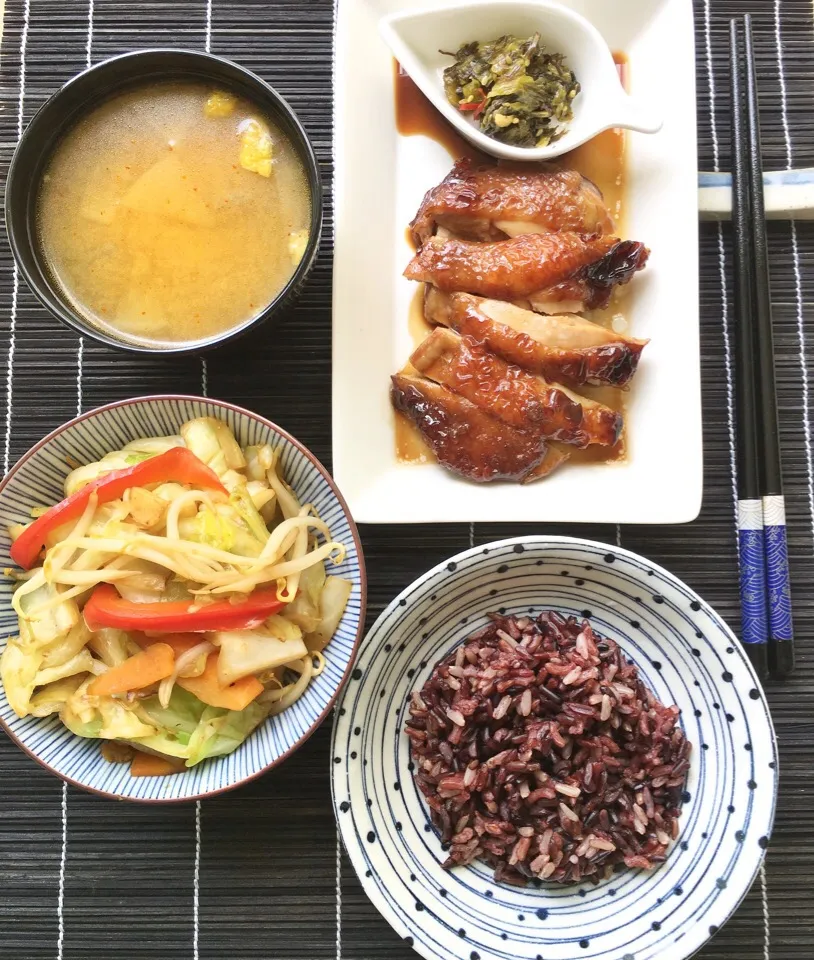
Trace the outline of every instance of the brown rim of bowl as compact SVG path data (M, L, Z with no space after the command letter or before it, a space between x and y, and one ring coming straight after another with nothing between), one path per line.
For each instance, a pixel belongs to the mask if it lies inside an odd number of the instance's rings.
M354 666L365 625L367 594L367 578L363 550L357 526L342 495L329 472L310 450L288 432L267 418L227 401L186 394L154 394L105 404L69 420L40 440L23 455L0 481L0 497L10 480L25 462L41 449L71 426L106 411L150 401L191 401L215 404L252 418L264 424L293 445L311 461L327 482L345 512L359 560L360 580L360 603L359 620L349 662L334 692L322 712L306 732L287 750L260 770L227 786L185 797L141 798L117 794L85 785L61 773L23 744L0 716L0 727L15 744L51 774L79 789L105 798L145 804L184 803L217 796L254 781L278 766L307 741L325 720L347 682Z

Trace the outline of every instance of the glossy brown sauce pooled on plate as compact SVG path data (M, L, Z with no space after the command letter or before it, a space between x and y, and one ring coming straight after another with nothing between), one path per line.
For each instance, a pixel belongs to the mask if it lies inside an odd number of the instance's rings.
M621 130L609 130L557 160L557 166L578 171L600 189L619 234L624 235L626 182L625 132ZM445 148L454 160L465 158L489 162L489 158L458 134L446 121L394 60L395 113L397 130L403 136L421 135L434 140ZM432 463L436 458L410 421L400 413L395 414L396 451L400 462ZM590 311L585 315L592 321L629 334L625 319L625 309L630 287L619 287L614 290L609 307L600 311ZM569 463L619 462L626 456L624 435L611 447L593 445L583 449L570 449ZM423 316L423 284L411 301L407 327L416 346L432 329ZM624 415L626 392L609 387L583 388L582 393ZM622 53L614 53L623 84L626 80L627 56ZM411 229L407 226L405 235L409 244L414 248ZM408 364L404 371L412 372Z
M398 62L394 60L395 113L397 130L402 136L422 135L434 140L443 146L455 160L466 157L476 160L485 160L489 158L460 135L443 117L424 95L409 76L401 68Z

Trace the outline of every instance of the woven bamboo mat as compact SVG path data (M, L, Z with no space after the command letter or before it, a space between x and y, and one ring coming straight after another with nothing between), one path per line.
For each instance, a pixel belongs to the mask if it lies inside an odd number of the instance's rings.
M243 790L199 805L153 808L112 803L66 788L0 737L0 960L110 960L115 956L164 960L267 960L407 960L414 955L388 927L362 893L338 842L328 798L328 725L278 771ZM284 425L330 463L330 206L323 251L303 297L274 328L206 359L142 359L121 355L77 338L41 310L15 272L4 233L0 245L0 458L5 469L34 442L80 410L129 396L164 391L202 392L248 406ZM814 339L814 225L777 223L770 228L781 414L799 667L794 680L768 690L781 745L782 786L778 818L766 866L734 918L699 955L707 960L809 960L814 954L811 864L814 857L814 486L810 429ZM318 151L327 189L331 180L331 90L332 0L7 0L0 60L0 171L4 173L21 128L51 91L87 64L130 49L162 44L203 48L236 59L274 84L299 112ZM728 229L706 224L702 232L702 337L705 427L705 491L703 516L690 526L653 528L457 525L362 529L370 576L370 621L399 589L430 566L471 543L531 531L567 532L623 544L670 568L716 606L737 631L739 623L733 505L729 344ZM727 167L726 38L729 16L748 11L755 16L768 167L814 166L814 27L811 0L695 0L701 167Z

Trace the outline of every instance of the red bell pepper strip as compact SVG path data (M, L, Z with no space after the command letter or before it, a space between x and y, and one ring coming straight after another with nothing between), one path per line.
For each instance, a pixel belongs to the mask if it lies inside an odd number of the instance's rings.
M79 518L84 511L92 493L97 493L99 505L120 498L130 488L171 481L228 493L214 472L186 447L173 447L168 451L125 469L112 471L96 479L51 508L24 530L9 550L11 558L20 567L27 569L33 566L50 533L63 525Z
M198 632L255 628L263 623L265 619L284 607L284 603L278 600L276 587L256 590L244 600L235 602L225 599L203 604L191 600L139 603L129 601L120 596L113 585L101 584L94 589L84 608L84 616L88 629L93 632L105 627L157 633Z
M484 111L487 103L487 96L484 89L480 88L482 99L478 101L466 102L459 102L459 111L473 111L476 118Z

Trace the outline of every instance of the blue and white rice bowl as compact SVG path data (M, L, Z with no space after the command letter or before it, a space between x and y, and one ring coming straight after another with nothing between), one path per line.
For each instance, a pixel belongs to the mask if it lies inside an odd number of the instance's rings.
M767 703L742 647L718 615L689 588L665 570L623 549L571 538L532 536L503 541L463 552L423 575L390 604L372 628L338 708L332 743L333 800L344 843L366 893L400 936L429 960L683 960L695 952L729 918L749 888L761 864L774 819L778 777L776 744ZM624 870L599 883L518 887L494 882L492 869L481 861L444 871L445 854L410 770L409 741L403 732L411 691L422 687L437 663L486 622L488 611L522 615L551 609L589 619L597 633L615 640L662 703L681 707L680 723L693 746L679 833L665 863L652 871Z
M280 763L312 734L326 716L349 673L364 621L366 590L364 563L357 530L343 499L326 470L306 448L275 424L242 408L220 401L184 396L159 396L138 398L101 407L65 424L28 451L0 484L0 562L10 567L8 526L29 521L31 507L54 504L64 497L63 482L72 462L89 463L137 438L176 434L184 421L209 415L228 423L241 445L269 443L281 449L280 462L281 474L302 503L313 503L320 517L329 525L333 538L346 546L344 561L328 572L352 581L354 588L339 626L325 652L327 663L323 672L311 681L302 697L285 711L264 721L233 753L205 761L175 776L132 778L127 764L110 764L100 755L101 740L79 738L62 725L57 716L19 718L12 710L0 686L0 723L17 744L52 772L76 786L121 799L158 802L189 800L231 789L254 778ZM0 645L18 632L17 618L10 604L13 583L5 577L0 584Z

